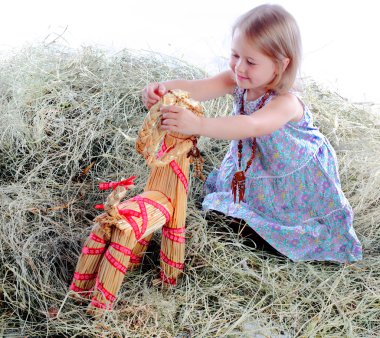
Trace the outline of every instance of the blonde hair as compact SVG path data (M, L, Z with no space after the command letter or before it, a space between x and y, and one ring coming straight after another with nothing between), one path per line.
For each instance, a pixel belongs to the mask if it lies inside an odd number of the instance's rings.
M267 4L261 5L249 11L238 18L233 28L232 33L239 29L246 37L250 41L264 54L271 58L273 62L277 65L278 70L274 79L267 87L272 90L280 94L287 92L291 89L295 81L301 62L302 47L300 33L298 26L293 16L280 6ZM287 58L290 60L285 70L283 70L283 61Z

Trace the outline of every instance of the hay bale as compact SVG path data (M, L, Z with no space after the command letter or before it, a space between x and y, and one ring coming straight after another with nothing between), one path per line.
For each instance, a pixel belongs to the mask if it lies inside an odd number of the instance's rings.
M146 113L140 101L140 91L146 83L178 77L199 78L205 76L204 72L179 60L158 54L126 50L112 56L91 47L76 51L53 45L49 47L34 47L22 50L0 63L0 302L0 331L2 336L76 336L97 337L101 331L103 336L164 337L215 337L229 335L252 336L256 334L302 336L375 336L379 331L379 282L380 168L380 130L370 112L347 102L338 95L309 82L305 84L304 98L314 109L316 122L331 141L337 151L343 187L355 211L355 227L364 247L364 261L349 265L338 265L330 263L294 263L258 252L248 247L234 233L218 231L207 223L197 207L203 185L194 179L190 193L187 226L189 238L186 251L186 266L183 279L176 288L162 291L152 282L156 276L149 262L158 258L153 254L148 255L141 269L127 275L113 312L95 322L86 317L83 308L65 298L83 240L97 214L92 206L106 198L98 193L96 186L99 181L114 181L137 174L135 194L142 191L149 171L134 150L134 140ZM219 165L229 142L202 139L199 145L204 152L206 172ZM231 99L220 99L206 104L206 115L227 115L231 107ZM222 225L225 219L214 220Z

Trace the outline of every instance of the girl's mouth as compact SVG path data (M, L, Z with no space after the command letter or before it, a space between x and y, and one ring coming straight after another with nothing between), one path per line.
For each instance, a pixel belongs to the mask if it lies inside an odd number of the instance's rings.
M237 79L240 81L248 80L249 78L238 75L237 74Z

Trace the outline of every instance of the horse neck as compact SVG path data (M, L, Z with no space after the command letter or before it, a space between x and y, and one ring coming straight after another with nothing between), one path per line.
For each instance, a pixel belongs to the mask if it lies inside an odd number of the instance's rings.
M145 191L154 190L162 192L172 201L173 205L180 205L186 209L187 203L187 195L190 163L187 154L178 156L178 158L163 166L157 167L152 167L146 184ZM169 148L176 145L176 143L182 141L177 138L167 136L165 140L165 145Z

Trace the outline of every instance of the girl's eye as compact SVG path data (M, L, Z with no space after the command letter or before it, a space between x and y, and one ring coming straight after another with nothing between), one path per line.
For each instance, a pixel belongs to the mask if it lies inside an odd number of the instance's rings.
M231 57L236 58L238 58L238 55L236 54L232 54Z
M249 61L246 62L250 65L254 65L256 64L252 61L247 60Z

